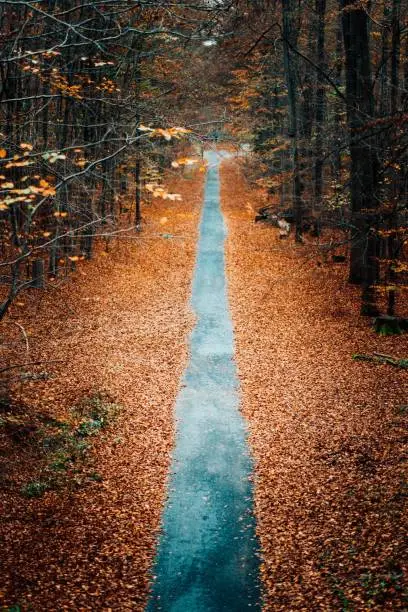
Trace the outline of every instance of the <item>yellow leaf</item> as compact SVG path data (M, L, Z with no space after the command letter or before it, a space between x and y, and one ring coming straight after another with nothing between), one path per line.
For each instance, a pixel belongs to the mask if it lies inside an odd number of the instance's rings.
M8 168L17 167L23 167L31 165L35 164L34 163L34 161L30 161L26 160L27 161L15 162L11 162L7 163L5 167L8 169Z
M0 149L0 158L5 158L7 155L7 151L4 149Z
M184 165L189 166L198 163L198 161L197 159L189 158L180 158L182 159L178 159L177 161L179 165Z
M172 193L166 193L163 197L163 199L168 199L172 201L181 201L182 199L181 195L180 194Z
M42 195L45 196L52 196L56 195L56 189L52 187L43 190Z
M172 135L169 130L159 128L159 129L156 130L158 134L164 137L166 141L170 141L172 137Z
M34 146L28 143L21 143L20 146L21 149L28 151L32 151Z

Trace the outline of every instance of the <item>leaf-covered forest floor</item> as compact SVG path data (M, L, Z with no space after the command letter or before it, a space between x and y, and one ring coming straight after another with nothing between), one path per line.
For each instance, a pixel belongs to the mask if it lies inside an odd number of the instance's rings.
M369 320L359 317L359 291L346 284L346 265L319 264L308 247L295 247L292 241L279 240L277 229L253 222L252 208L257 208L256 195L247 188L236 161L225 162L222 171L222 204L229 228L227 259L230 299L236 337L236 354L241 384L243 411L249 423L251 445L256 465L256 510L259 534L263 550L262 576L265 584L265 610L389 610L406 609L407 601L403 594L406 533L404 502L406 498L406 429L408 413L408 371L389 366L351 360L353 353L381 352L405 359L408 355L408 336L380 337L373 332Z
M177 205L155 200L146 210L145 230L130 245L114 240L107 251L102 242L94 261L80 264L68 283L46 292L38 305L34 291L23 294L0 329L3 364L45 362L24 368L25 381L19 381L20 370L13 371L12 402L3 397L0 403L0 541L0 609L16 605L22 610L143 610L173 441L173 408L187 356L186 339L194 321L188 308L204 176L199 172L168 187L184 195ZM346 284L346 266L319 262L310 248L279 240L277 229L253 222L258 197L244 182L238 161L228 161L222 167L222 207L228 223L227 268L244 414L248 421L256 469L255 488L258 531L262 543L266 610L403 610L404 506L407 492L404 483L408 373L391 366L351 360L354 353L380 352L403 358L408 356L408 336L379 337L372 331L369 320L359 317L359 291ZM19 325L23 326L29 345L29 355Z
M193 322L188 304L195 253L204 175L197 170L191 176L168 185L183 196L182 202L170 203L156 200L146 207L144 232L135 235L132 244L112 240L108 253L103 242L93 262L82 263L66 285L45 292L38 305L36 293L23 293L1 327L2 363L46 362L24 368L25 384L18 381L21 371L12 369L6 374L17 377L12 386L13 401L2 398L0 413L0 610L16 605L22 610L142 610L146 599L148 570L151 564L173 438L173 406L187 354L186 341ZM31 350L27 356L22 331L15 323L23 325Z

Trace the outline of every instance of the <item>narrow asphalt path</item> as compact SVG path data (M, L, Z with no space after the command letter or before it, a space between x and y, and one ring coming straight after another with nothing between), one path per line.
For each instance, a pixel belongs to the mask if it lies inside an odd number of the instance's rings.
M177 432L169 485L169 495L163 517L163 532L159 543L156 563L153 571L155 578L148 611L179 612L241 612L247 609L260 609L258 544L255 535L250 477L253 467L247 449L245 426L239 410L238 383L234 359L233 332L227 297L224 263L224 243L226 231L220 208L219 177L219 154L210 152L205 155L209 163L191 303L198 320L191 336L191 353L176 407Z

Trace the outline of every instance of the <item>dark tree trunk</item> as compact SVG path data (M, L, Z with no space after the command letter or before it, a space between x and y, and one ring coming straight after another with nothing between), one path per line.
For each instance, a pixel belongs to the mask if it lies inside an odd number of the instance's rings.
M315 116L316 124L316 138L314 174L315 189L314 194L315 206L321 211L323 188L323 140L324 128L325 106L325 87L319 75L319 82L316 94L316 112ZM317 34L317 61L319 68L324 72L326 68L325 51L325 22L326 0L316 0L316 11L318 19Z
M334 143L333 168L333 175L336 182L340 182L342 168L341 155L341 146L342 142L341 133L341 115L343 108L343 102L337 97L335 102L334 119ZM339 18L336 33L336 52L335 69L334 74L336 83L341 84L343 68L343 48L342 23Z
M93 227L85 229L86 233L81 236L80 243L80 250L87 260L92 259L93 253L93 245L94 231Z
M45 280L44 261L43 259L37 259L32 262L32 279L31 286L35 288L44 288L45 284Z
M135 200L135 228L140 231L141 227L141 223L142 219L141 212L141 195L142 189L141 180L141 162L140 157L137 157L135 165L135 181L136 185Z
M368 136L364 137L364 125L373 118L374 108L370 62L368 27L368 15L365 9L356 4L353 0L340 0L343 9L342 21L346 63L346 86L347 108L350 142L351 168L351 221L352 225L351 236L351 254L349 282L356 284L361 284L367 287L376 282L378 276L377 241L373 227L375 223L376 193L376 159L372 139Z
M400 56L401 39L400 18L400 0L393 0L392 11L392 34L391 57L391 113L394 114L398 111L399 95L399 78Z
M302 219L303 215L302 188L300 172L299 155L299 145L298 88L298 62L296 52L297 46L298 32L295 17L298 4L295 0L282 0L284 66L288 95L289 116L288 123L288 135L292 141L293 181L293 205L295 221L295 236L296 242L302 242Z

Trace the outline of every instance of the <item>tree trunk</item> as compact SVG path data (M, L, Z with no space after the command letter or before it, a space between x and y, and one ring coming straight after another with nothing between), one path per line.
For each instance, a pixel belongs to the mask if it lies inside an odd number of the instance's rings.
M350 144L351 168L351 254L349 282L356 284L363 284L367 287L373 284L378 279L377 244L375 233L375 220L376 196L375 192L376 182L376 161L372 139L368 136L364 137L364 125L372 119L374 112L368 30L368 16L366 10L358 5L352 0L340 0L343 10L342 21L346 63L346 88L347 110Z
M334 131L333 135L334 141L333 170L333 176L337 184L340 182L342 169L341 150L342 139L341 134L342 131L341 126L342 121L341 116L343 108L343 101L337 96L335 101L334 120ZM335 66L334 75L336 83L342 84L343 60L343 50L342 27L341 19L338 19L336 34Z
M137 231L141 231L141 223L142 219L141 214L141 196L142 190L141 179L142 181L141 172L141 163L140 154L138 154L136 159L135 166L135 227Z
M316 95L316 112L315 116L316 126L316 139L315 154L314 177L314 204L319 215L322 208L323 180L323 142L324 128L325 106L325 86L318 74L318 85ZM319 68L324 72L326 68L325 53L325 22L326 0L316 0L316 12L318 17L317 36L317 61Z
M392 11L392 34L391 57L391 113L394 114L398 111L399 93L399 78L400 56L401 39L400 18L400 0L393 0Z
M298 34L295 18L295 12L297 8L297 2L294 0L282 0L283 36L284 66L288 95L289 116L288 121L288 135L292 141L293 179L293 205L295 221L295 238L296 242L302 242L302 219L303 215L302 190L299 159L299 149L298 140L299 136L298 101L298 82L297 71L298 63L296 54Z
M44 288L45 284L45 280L44 261L43 259L35 259L32 263L32 279L31 286L35 288Z

